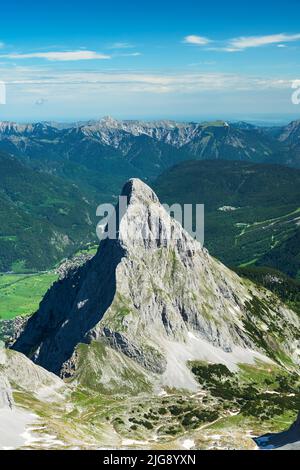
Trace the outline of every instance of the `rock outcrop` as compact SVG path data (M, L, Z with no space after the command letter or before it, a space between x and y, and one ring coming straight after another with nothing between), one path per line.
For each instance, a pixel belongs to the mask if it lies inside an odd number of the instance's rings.
M5 374L0 373L0 409L3 408L7 408L12 409L13 403L13 399L11 387L9 382L5 376L3 375Z
M196 384L187 365L188 361L197 359L225 364L233 370L239 362L252 362L257 358L266 361L284 361L287 356L299 364L299 342L300 322L296 314L281 304L277 298L267 291L257 288L248 281L243 280L216 260L173 219L169 216L152 190L138 179L132 179L125 184L122 195L127 197L128 206L117 227L117 239L103 239L95 257L54 284L43 300L38 311L33 315L12 347L28 356L37 364L58 375L68 376L73 374L78 364L77 345L83 343L100 342L132 360L147 373L154 374L163 383L171 386L195 388Z
M60 378L41 367L35 364L25 356L15 351L0 348L0 403L7 404L11 407L13 403L12 390L24 391L46 401L51 401L56 398L63 399L64 395L68 388Z

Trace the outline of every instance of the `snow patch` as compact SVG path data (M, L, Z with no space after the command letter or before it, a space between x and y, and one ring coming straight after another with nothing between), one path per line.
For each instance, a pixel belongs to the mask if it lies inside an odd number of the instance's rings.
M232 350L227 352L220 348L215 346L191 332L188 332L189 341L186 343L164 340L163 346L165 350L165 354L167 359L167 367L162 377L162 382L164 386L175 387L195 391L199 389L199 385L187 365L187 361L200 360L206 362L223 364L230 370L234 372L239 370L238 363L254 364L258 360L270 364L274 363L269 358L258 352L250 349L246 349L239 346L233 347Z
M191 439L187 439L183 441L182 446L184 449L188 450L192 449L195 445L195 441Z

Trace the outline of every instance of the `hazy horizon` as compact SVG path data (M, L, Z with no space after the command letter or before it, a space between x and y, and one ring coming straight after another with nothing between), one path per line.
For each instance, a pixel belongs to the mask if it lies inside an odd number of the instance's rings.
M0 120L35 121L55 120L66 121L93 119L98 116L111 115L118 118L190 120L213 118L231 119L256 115L260 121L260 115L295 116L300 110L299 105L292 101L292 95L300 82L299 51L300 47L299 2L292 1L284 8L275 2L254 0L246 15L239 1L206 3L187 0L184 5L178 1L153 2L145 8L136 0L131 1L130 7L119 0L112 5L92 0L87 8L73 2L53 0L51 7L31 1L23 3L13 0L2 5L0 23L0 81L6 84L6 105L0 105Z
M300 119L300 114L280 115L275 114L273 115L258 114L245 116L245 115L204 115L196 117L168 116L150 116L146 117L142 116L118 116L105 114L107 115L104 115L80 117L69 117L63 118L50 116L50 117L43 119L19 119L16 117L12 119L2 119L0 115L0 122L14 122L19 124L36 123L40 122L45 123L49 123L54 122L60 124L74 124L83 122L84 123L91 121L98 121L103 119L109 117L118 121L142 121L146 122L165 121L170 121L182 123L189 123L193 122L197 123L221 121L236 122L241 121L260 126L268 125L272 126L289 124L291 122Z

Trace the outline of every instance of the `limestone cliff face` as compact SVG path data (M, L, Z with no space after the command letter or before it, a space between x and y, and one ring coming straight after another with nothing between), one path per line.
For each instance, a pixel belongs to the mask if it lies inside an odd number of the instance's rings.
M128 207L118 226L117 240L107 239L103 240L95 257L54 285L46 295L37 313L33 315L12 347L30 357L34 362L59 375L65 376L73 373L77 365L77 343L100 342L131 359L145 370L157 375L163 383L182 387L195 385L186 364L189 360L196 359L225 363L233 369L238 362L252 362L256 357L265 361L288 357L295 363L299 363L299 339L300 325L299 318L270 294L241 279L215 259L174 220L167 213L152 190L139 180L133 179L125 184L122 194L127 197Z
M9 383L7 379L4 375L5 374L0 374L0 409L3 408L7 408L12 409L13 403L12 391Z
M2 391L2 398L6 396L9 397L9 403L13 403L11 388L25 391L28 393L32 393L38 396L43 396L45 399L53 397L58 393L62 396L66 392L67 388L63 381L57 376L38 366L22 354L8 349L0 349L0 391Z
M46 401L51 401L59 397L60 401L67 392L67 387L60 378L35 364L22 354L18 352L0 348L0 408L7 407L12 408L14 403L13 396L13 391L17 390L32 394L37 398L42 398Z

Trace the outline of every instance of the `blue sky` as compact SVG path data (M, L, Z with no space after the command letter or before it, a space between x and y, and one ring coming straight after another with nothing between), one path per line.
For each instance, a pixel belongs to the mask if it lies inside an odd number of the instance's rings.
M106 1L75 2L54 0L50 2L25 1L13 1L1 5L0 30L0 80L6 82L7 104L0 106L0 120L31 120L49 119L70 120L96 118L108 114L118 118L163 118L197 120L208 118L289 119L299 115L300 107L291 103L292 84L300 78L300 2L291 0L285 3L277 1L253 1L246 6L242 1L157 1L145 2L133 0L127 2L116 0L110 4Z

